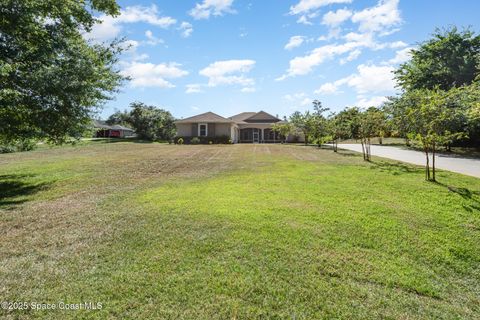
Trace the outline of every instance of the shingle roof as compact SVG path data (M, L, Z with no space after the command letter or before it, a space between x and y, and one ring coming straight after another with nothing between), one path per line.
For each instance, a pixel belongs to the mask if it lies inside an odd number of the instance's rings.
M94 128L109 129L110 129L110 126L105 123L105 121L99 120L93 120L93 122Z
M134 132L134 130L130 128L123 126L119 125L115 125L111 126L107 124L106 123L105 121L101 120L93 120L94 129L95 128L99 129L112 130L119 130L130 131Z
M111 129L116 130L132 131L133 132L134 130L130 128L124 126L118 125L113 125L111 128Z
M257 113L255 112L242 112L242 113L235 115L229 118L230 119L237 123L242 122L246 119L251 117Z
M175 123L199 123L203 122L208 123L208 122L223 123L229 123L234 122L230 119L228 119L216 114L212 112L207 112L205 113L176 121Z
M263 111L259 111L261 112L244 112L231 117L229 118L231 119L235 122L239 124L243 124L248 123L248 120L260 121L263 120L270 122L272 120L279 121L281 120L276 117L271 115Z
M270 114L263 111L261 111L244 120L279 120L281 120L276 117Z

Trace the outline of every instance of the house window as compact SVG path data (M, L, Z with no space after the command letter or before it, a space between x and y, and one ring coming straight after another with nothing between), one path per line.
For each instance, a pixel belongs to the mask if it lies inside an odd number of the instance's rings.
M198 131L198 136L202 137L206 137L208 134L207 124L199 124Z

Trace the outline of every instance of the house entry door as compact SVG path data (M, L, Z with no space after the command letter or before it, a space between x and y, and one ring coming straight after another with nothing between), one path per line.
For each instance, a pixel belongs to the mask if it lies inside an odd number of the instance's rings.
M259 133L258 129L253 129L253 141L254 143L258 143L259 141Z

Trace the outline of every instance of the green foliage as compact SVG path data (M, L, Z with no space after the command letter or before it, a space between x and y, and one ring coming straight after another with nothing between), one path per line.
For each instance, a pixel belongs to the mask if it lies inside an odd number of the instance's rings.
M273 125L271 129L271 130L277 133L282 137L285 143L289 135L294 133L295 131L294 125L290 123L286 123L276 124L278 123L274 124Z
M426 89L412 90L405 93L400 99L401 103L404 108L404 117L408 125L408 137L412 140L420 145L424 151L426 156L426 180L435 180L435 152L440 145L447 145L466 136L465 128L457 125L464 122L465 112L460 106L465 104L465 99L470 99L469 94L465 95L466 91L465 87L460 88L454 88L448 91L444 91L438 88L433 90ZM430 161L429 156L432 152L432 177L430 174Z
M300 130L303 134L305 138L305 142L306 146L310 141L317 141L320 143L327 133L327 126L325 116L324 118L323 113L329 109L323 107L320 101L314 100L313 102L314 110L313 114L308 111L302 113L298 111L294 112L290 117L290 121L294 127Z
M422 44L419 48L412 51L412 59L401 66L395 73L398 82L404 91L401 97L393 97L385 104L384 109L389 115L390 128L395 135L407 138L412 138L426 149L426 154L432 147L434 152L439 145L445 145L448 151L453 142L461 140L466 144L480 145L480 122L477 116L478 105L480 101L478 79L480 72L480 36L469 30L460 31L455 27L441 31L437 29L431 39Z
M419 48L412 50L412 58L409 62L402 64L395 73L397 81L404 90L427 89L433 89L437 87L443 90L448 90L453 87L458 87L471 84L480 71L480 36L469 30L459 31L455 26L449 29L443 30L438 29L433 33L433 38L421 44Z
M179 138L176 140L176 144L183 145L184 143L184 139L183 138Z
M155 141L160 140L166 141L171 140L175 136L176 130L173 117L170 112L162 109L159 109L153 106L148 106L139 102L135 102L130 105L132 109L129 114L127 122L132 125L139 137L143 139Z
M17 140L0 141L0 153L9 153L18 152L29 151L33 150L37 146L37 142L35 140L31 139L15 139Z
M84 129L97 107L110 98L110 93L115 91L123 79L114 66L121 49L118 42L114 42L109 45L89 44L82 36L83 30L89 31L96 20L92 14L92 10L108 15L117 15L120 9L114 0L89 0L83 1L63 0L24 0L22 1L2 1L0 8L1 12L0 27L0 139L6 141L20 139L43 139L55 143L62 143L68 141L70 137L81 137Z
M188 136L184 137L175 137L174 140L177 144L180 139L186 144L232 144L233 142L230 138L230 137L226 135L221 135L223 136L209 137L192 137Z
M131 116L129 112L125 110L126 111L121 111L117 110L111 115L110 115L106 122L109 125L124 125L122 126L128 125L126 126L131 125L130 120L131 120Z

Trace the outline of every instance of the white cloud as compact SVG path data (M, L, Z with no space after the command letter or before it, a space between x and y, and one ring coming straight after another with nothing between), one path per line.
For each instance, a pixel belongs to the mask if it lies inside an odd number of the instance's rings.
M338 88L334 83L324 83L319 89L315 90L314 94L319 94L330 95L339 93Z
M126 53L128 53L135 54L137 49L140 44L138 41L132 40L127 40L123 42L122 41L121 46Z
M382 66L361 64L357 68L357 73L351 75L331 83L324 84L321 88L328 88L332 89L333 87L338 88L339 86L346 85L355 89L358 94L375 93L393 93L395 89L395 82L393 76L394 67L390 66Z
M377 106L386 101L385 96L381 96L378 94L393 94L395 90L395 82L393 78L393 74L394 68L390 66L382 66L361 64L357 68L357 73L351 75L333 82L323 84L320 88L315 91L316 94L336 94L340 92L339 88L344 85L353 88L357 94L357 105L361 107ZM372 93L376 96L371 97Z
M145 37L146 36L148 40L147 39L147 44L154 46L160 43L164 43L164 41L163 40L158 38L154 36L152 31L151 30L147 30L145 33Z
M134 62L127 64L125 68L121 71L122 75L130 77L132 79L130 83L132 87L150 87L171 88L175 86L166 79L173 79L182 77L188 75L187 71L180 69L181 65L177 63L170 63L166 64L164 63L160 64L144 63L134 61Z
M220 16L226 13L233 13L235 12L231 7L233 3L233 0L203 0L203 3L196 3L195 8L191 9L189 13L193 18L198 20L201 19L208 19L211 15L216 16Z
M298 57L293 58L295 59L290 60L289 67L286 74L276 79L278 81L284 80L288 77L303 75L310 73L314 68L327 60L334 58L335 56L347 53L361 46L363 44L356 42L350 42L343 44L339 45L333 44L326 45L315 49L308 54L304 56Z
M256 62L253 60L226 60L224 61L218 61L211 64L207 67L201 70L200 70L199 74L209 78L208 86L213 87L220 85L228 85L237 84L246 87L252 86L255 82L254 80L245 76L254 66Z
M292 36L289 40L289 41L285 46L284 48L287 50L291 50L292 49L300 46L304 43L305 39L305 37L303 36Z
M311 23L308 19L306 15L302 15L297 21L297 23L302 24L309 25L313 25L313 23Z
M288 101L293 103L294 105L298 107L299 106L303 107L308 105L312 103L313 99L309 98L304 92L299 92L301 93L289 94L285 95L283 98Z
M290 7L290 14L293 15L302 14L310 12L331 4L344 3L350 3L353 1L351 0L300 0L300 2L295 5Z
M162 28L167 28L176 23L176 19L166 16L160 16L157 8L154 4L149 7L141 6L130 6L122 9L117 17L113 17L105 15L98 16L99 23L94 25L91 32L84 35L87 39L98 41L105 41L110 40L118 36L122 30L122 24L143 22L155 26Z
M193 31L193 25L187 22L182 22L179 28L179 29L181 32L182 37L186 38L190 37Z
M377 107L381 105L389 99L385 96L375 96L371 97L357 96L357 101L355 105L361 108Z
M400 64L406 62L411 59L411 51L415 48L409 47L408 47L401 50L397 51L395 57L387 61L385 64L389 64L393 65Z
M355 13L352 17L352 22L359 24L359 31L364 32L380 32L384 33L389 31L391 27L398 25L402 22L400 11L398 8L399 0L380 0L376 6L369 8L363 10Z
M329 12L324 15L321 23L330 27L336 27L348 19L352 16L352 11L351 11L347 9L340 9L336 11L337 12L331 11Z
M360 55L362 52L361 50L357 49L353 50L355 51L350 52L348 56L346 58L342 58L340 61L341 66L342 65L357 59Z
M368 48L372 50L379 50L388 48L393 49L401 48L408 45L402 41L378 43L375 39L374 33L363 33L351 32L342 37L346 42L339 44L335 43L322 46L315 49L309 52L305 55L296 57L290 60L289 67L284 75L276 79L278 81L291 77L308 74L312 72L314 68L323 63L336 57L348 54L348 56L340 59L339 63L344 64L350 61L357 59L361 53L361 48ZM317 40L328 40L331 36L327 37L321 37ZM335 31L339 29L331 29Z
M301 23L307 25L313 25L309 20L314 18L318 16L318 9L325 6L332 4L343 3L351 3L353 0L300 0L300 2L295 5L290 7L290 15L300 15L299 20L298 18L297 23Z
M402 41L397 41L395 42L389 43L386 45L390 48L395 49L399 48L403 48L409 45Z
M244 93L251 93L256 92L256 89L253 87L245 87L241 89L241 92Z
M200 84L187 84L185 93L189 94L198 93L202 93L203 91L201 87L203 86Z

